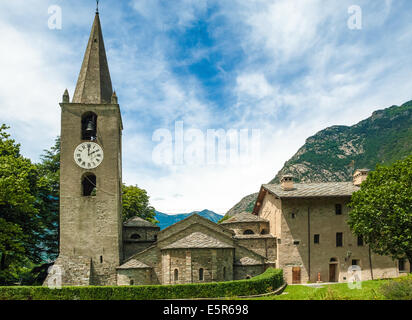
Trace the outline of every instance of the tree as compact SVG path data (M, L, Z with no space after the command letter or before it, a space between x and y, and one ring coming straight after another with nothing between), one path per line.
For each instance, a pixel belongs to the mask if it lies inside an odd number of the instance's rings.
M37 190L38 174L36 166L32 164L30 160L23 157L20 153L20 145L15 142L6 131L9 128L4 124L0 126L0 232L1 236L0 241L0 284L10 284L17 280L15 271L22 267L23 265L28 266L31 262L36 263L41 261L41 249L39 246L38 236L42 231L42 225L38 214L39 212L36 206L36 194Z
M40 235L44 260L52 261L56 259L58 254L59 228L59 195L60 183L59 179L60 169L60 138L56 137L54 146L49 150L44 150L44 153L41 157L41 162L36 165L38 170L39 176L37 195L37 203L36 203L43 226L43 231Z
M350 205L354 209L350 212L348 223L354 233L363 236L365 242L368 243L372 251L381 255L389 255L394 259L400 259L407 258L411 265L411 273L412 271L412 155L403 160L399 161L388 167L378 165L375 170L369 174L366 181L362 183L360 190L353 194Z
M123 205L123 212L122 210L123 221L135 216L141 217L141 218L153 223L159 223L155 218L155 209L149 205L149 197L146 191L135 186L127 186L123 184L123 195L122 199Z

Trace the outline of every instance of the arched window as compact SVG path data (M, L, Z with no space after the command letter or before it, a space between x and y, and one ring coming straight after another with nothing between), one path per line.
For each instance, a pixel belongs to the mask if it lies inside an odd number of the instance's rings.
M178 281L179 279L178 269L175 269L174 272L174 281Z
M268 233L268 231L266 229L262 229L261 231L261 235L269 234Z
M141 236L139 234L135 233L131 235L130 238L136 240L141 238Z
M253 235L254 233L252 230L248 229L244 231L243 234L246 235Z
M134 280L130 280L130 285L134 285Z
M92 141L96 140L97 134L97 115L92 112L88 112L82 115L81 129L81 132L82 140L88 140Z
M204 279L204 270L205 269L201 268L199 270L199 281L203 281Z
M91 173L88 173L84 175L82 181L82 192L83 196L95 196L96 194L96 177L95 175Z
M250 275L246 275L245 279L251 279L251 276Z

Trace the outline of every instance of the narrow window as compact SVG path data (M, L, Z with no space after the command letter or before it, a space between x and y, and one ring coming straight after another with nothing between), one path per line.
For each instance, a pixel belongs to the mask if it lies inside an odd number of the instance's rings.
M343 233L336 233L336 247L342 247L343 245Z
M97 116L95 113L91 112L86 112L88 113L83 114L81 122L81 134L82 140L87 140L92 141L96 140L97 134Z
M223 280L226 280L226 267L223 267Z
M204 270L205 269L201 268L199 270L199 281L203 281L204 277Z
M399 259L398 264L398 268L400 272L402 272L406 271L405 264L405 259Z
M319 234L315 234L314 237L314 242L315 244L319 244L320 242L320 235Z
M83 196L95 196L96 194L96 176L93 174L89 173L85 175L84 174L82 181L82 192Z
M300 243L300 241L298 240L294 240L293 243L295 245L299 245Z
M103 256L100 256L100 263L103 263Z
M340 204L335 204L335 211L336 215L341 215L342 213L342 205Z
M157 235L154 235L154 240L157 241Z
M294 213L292 213L291 216L292 219L295 219L296 218L296 214Z
M358 246L362 246L364 245L363 236L361 235L357 237L357 244Z
M179 279L178 269L175 269L174 272L174 281L178 281Z
M245 230L243 234L246 235L253 235L254 233L252 230L248 229L249 230Z
M360 266L358 265L360 265L359 260L355 259L352 260L352 265Z
M130 285L134 285L134 280L130 280Z

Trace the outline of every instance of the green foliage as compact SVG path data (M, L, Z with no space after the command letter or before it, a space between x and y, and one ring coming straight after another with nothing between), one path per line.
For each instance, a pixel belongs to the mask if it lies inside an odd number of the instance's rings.
M155 218L156 213L154 208L149 205L149 197L147 194L146 190L138 188L137 186L127 186L123 184L123 195L122 199L123 205L122 217L123 215L123 222L132 217L137 216L150 222L155 223L159 223Z
M55 139L55 145L49 150L44 150L44 153L41 157L41 162L36 164L39 174L38 189L36 197L37 199L37 206L43 227L43 232L39 235L41 239L42 253L43 261L52 261L56 259L58 254L59 222L59 195L60 183L59 179L60 169L60 139L59 137Z
M64 287L60 289L50 289L46 287L0 287L0 300L71 300L75 299L84 300L139 300L172 299L208 298L245 296L266 293L273 288L279 288L283 283L283 274L282 270L269 268L263 274L248 280L194 284L168 285L124 286L105 286L73 287Z
M30 160L23 157L20 153L20 145L15 142L6 131L8 127L2 124L0 127L0 229L1 233L0 256L0 285L10 284L15 282L21 280L20 273L33 263L39 263L41 260L41 249L39 246L39 234L41 234L43 227L38 208L36 196L38 188L38 171L35 165L32 164Z
M381 286L380 290L385 297L390 300L412 300L412 275L408 275L408 276L396 279L385 284Z
M378 165L375 170L369 174L367 179L361 186L360 190L352 195L352 199L350 205L353 209L349 214L348 224L356 235L362 235L365 241L375 253L383 255L391 255L394 259L398 259L407 257L409 261L412 261L412 156L411 156L388 167Z
M226 214L224 217L217 222L219 224L226 220L227 220L231 217L230 216Z

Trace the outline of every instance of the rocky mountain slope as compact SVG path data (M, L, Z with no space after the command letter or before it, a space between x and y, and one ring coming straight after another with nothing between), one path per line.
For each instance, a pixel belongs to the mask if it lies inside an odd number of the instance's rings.
M388 164L412 154L412 100L400 106L393 106L383 110L376 111L368 118L353 126L334 126L327 128L308 138L305 143L292 158L288 160L277 174L269 183L279 183L280 178L285 174L292 174L298 182L318 182L347 181L351 180L354 169L359 168L375 169L376 164ZM245 211L251 212L258 194L252 194L244 198L226 213L231 215Z

